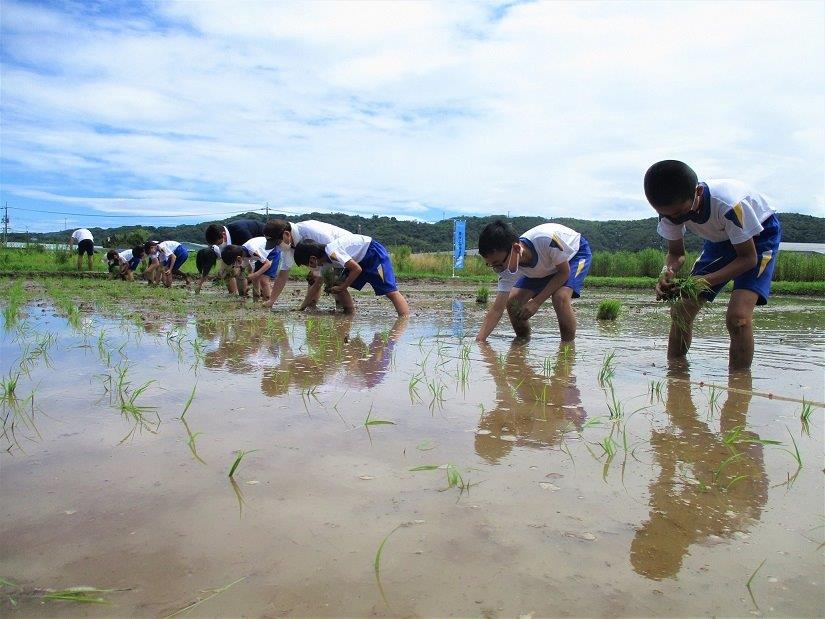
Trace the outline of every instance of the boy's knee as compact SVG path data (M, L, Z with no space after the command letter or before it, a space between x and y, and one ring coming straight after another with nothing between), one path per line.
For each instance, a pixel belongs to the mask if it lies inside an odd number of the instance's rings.
M726 316L726 325L728 330L731 335L737 334L750 328L752 323L752 315L742 312L729 312Z

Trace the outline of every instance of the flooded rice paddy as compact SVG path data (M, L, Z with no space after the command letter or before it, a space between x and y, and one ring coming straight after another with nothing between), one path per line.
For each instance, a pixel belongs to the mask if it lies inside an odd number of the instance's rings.
M1 483L0 566L3 615L250 616L312 616L819 615L823 613L823 315L822 301L780 299L757 311L757 350L752 373L729 375L723 304L701 315L688 363L668 367L665 355L668 319L647 294L620 294L625 308L616 324L596 323L596 303L617 293L594 292L577 304L579 328L575 349L560 347L553 312L543 309L533 320L534 336L529 345L514 345L504 324L485 347L472 341L485 309L472 302L475 291L418 285L409 292L413 317L396 321L388 304L360 295L355 318L255 310L180 319L133 310L68 313L43 300L28 304L2 338L4 426ZM106 605L47 599L48 591L82 585L103 589ZM802 421L803 400L814 402L807 424Z

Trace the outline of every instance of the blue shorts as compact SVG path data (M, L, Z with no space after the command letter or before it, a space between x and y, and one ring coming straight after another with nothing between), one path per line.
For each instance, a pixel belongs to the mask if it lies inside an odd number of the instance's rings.
M135 271L141 263L142 259L137 257L133 256L127 263L130 270Z
M276 247L267 255L267 259L272 263L264 274L266 277L275 278L278 274L278 268L280 261L281 253L280 249ZM262 267L263 263L259 261L255 261L254 266L254 271L256 271Z
M350 286L360 291L367 282L371 285L376 295L385 295L398 290L396 280L389 255L385 247L377 241L372 240L364 257L358 264L363 270ZM349 271L345 271L345 278Z
M777 217L773 215L762 223L763 231L753 239L756 247L758 265L733 279L733 289L751 290L758 295L757 305L765 305L769 297L772 279L782 234L781 226ZM691 275L702 275L717 271L733 261L738 256L730 241L712 242L706 240L701 253L691 271ZM701 296L708 301L712 301L728 282L727 281L713 287Z
M568 280L563 285L573 290L572 298L580 298L583 283L591 264L592 254L586 239L582 236L580 239L580 247L574 256L569 260L570 270L570 274ZM542 291L555 273L547 276L539 278L522 277L515 283L514 287L533 291L534 296Z
M175 264L173 265L172 272L177 273L180 269L180 268L186 261L188 257L188 251L185 246L181 244L174 250L174 254L176 257Z

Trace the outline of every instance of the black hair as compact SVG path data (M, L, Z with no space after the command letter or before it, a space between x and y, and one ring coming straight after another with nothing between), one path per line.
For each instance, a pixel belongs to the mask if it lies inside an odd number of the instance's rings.
M203 248L198 251L196 257L196 266L197 270L202 276L206 277L217 262L217 256L214 250L210 247L206 248Z
M221 252L221 258L225 264L232 266L236 263L237 258L244 255L243 248L237 245L226 245Z
M263 229L263 236L269 239L273 239L279 241L282 239L284 232L289 231L291 227L288 221L280 219L274 219L266 222Z
M133 257L142 257L146 252L144 246L140 245L138 245L134 247L133 246L132 251Z
M478 247L479 253L482 257L486 257L496 251L509 251L513 244L518 241L518 236L510 224L498 218L484 227L479 236Z
M159 244L159 241L149 240L144 243L143 247L145 252L148 253L150 248Z
M219 243L224 232L222 225L214 224L210 224L205 230L205 240L210 244L217 244Z
M309 258L313 256L322 260L326 256L325 249L325 245L307 239L299 242L294 249L294 260L297 265L302 266L308 266L309 262Z
M108 260L117 260L118 256L118 252L114 249L110 249L107 253L106 256Z
M663 160L652 165L644 175L644 192L649 203L655 207L668 207L693 198L698 180L696 173L685 163L675 160Z

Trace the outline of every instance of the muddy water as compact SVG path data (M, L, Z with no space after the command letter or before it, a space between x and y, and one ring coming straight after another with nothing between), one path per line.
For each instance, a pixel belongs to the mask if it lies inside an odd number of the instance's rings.
M50 307L29 307L24 327L6 332L2 345L2 376L28 366L4 412L17 422L3 439L0 521L0 575L23 589L3 588L3 615L168 615L235 583L189 611L189 616L448 616L719 614L821 615L823 611L823 408L815 408L806 433L800 422L801 399L823 401L823 304L811 301L777 302L759 312L757 353L752 373L728 376L722 306L701 317L689 363L669 368L665 361L667 322L644 295L623 295L626 309L615 326L593 320L598 293L579 304L579 337L574 350L560 348L552 313L540 312L531 344L514 347L503 327L481 348L471 341L484 310L471 303L471 290L449 295L421 287L409 296L419 310L409 321L395 321L385 306L363 296L356 319L251 312L242 320L151 321L142 328L110 316L90 315L72 327ZM112 589L107 607L42 601L35 590L78 585ZM248 451L233 479L226 477L238 449ZM56 334L46 356L33 352L46 333ZM380 544L392 532L381 553L379 590L373 563ZM599 375L605 356L615 353L612 376ZM131 401L143 417L121 412L120 400ZM803 467L793 459L791 435L798 445ZM450 468L411 471L431 464ZM180 419L195 384L194 400Z

